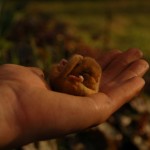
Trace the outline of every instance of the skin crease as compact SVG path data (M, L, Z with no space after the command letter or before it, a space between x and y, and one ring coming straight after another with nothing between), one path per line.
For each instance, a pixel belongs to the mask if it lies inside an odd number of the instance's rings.
M7 64L0 66L0 149L3 150L12 148L35 141L44 139L53 138L82 130L102 123L107 120L110 116L124 104L128 102L140 92L144 85L144 81L142 77L145 74L149 67L148 63L142 58L142 52L137 49L130 49L124 52L117 51L113 52L109 52L100 56L98 61L102 67L103 74L101 79L100 92L85 97L77 96L51 91L44 79L43 72L39 69L31 67L25 67L17 65Z
M97 93L99 90L100 80L102 72L100 65L92 58L90 57L84 57L80 55L76 54L70 58L68 62L66 61L68 60L63 60L59 63L52 66L50 72L50 84L53 90L57 91L74 95L82 96L86 96L88 95Z

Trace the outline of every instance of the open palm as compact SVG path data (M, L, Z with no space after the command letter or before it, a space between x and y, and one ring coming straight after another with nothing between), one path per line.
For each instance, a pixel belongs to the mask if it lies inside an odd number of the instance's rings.
M82 130L101 123L105 121L109 116L132 98L138 94L144 85L144 81L142 77L148 69L148 64L145 60L141 59L142 53L136 49L131 49L125 52L117 52L119 51L110 52L100 57L98 60L102 67L103 71L102 79L99 93L85 97L75 96L51 91L44 79L43 73L40 69L15 65L4 65L0 67L0 106L0 149L6 147L11 147L31 142L37 140L56 137L62 135Z

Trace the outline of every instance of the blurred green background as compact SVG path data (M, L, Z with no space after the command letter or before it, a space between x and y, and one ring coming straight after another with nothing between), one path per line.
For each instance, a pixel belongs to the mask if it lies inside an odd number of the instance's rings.
M75 53L80 53L94 57L96 57L102 52L109 51L113 49L118 49L123 51L133 47L139 48L143 51L145 59L150 60L150 2L147 0L139 1L141 0L114 0L72 1L40 0L34 1L0 0L0 64L11 63L29 66L36 66L42 68L45 72L47 74L51 65L62 58L66 58ZM56 143L58 150L121 150L127 149L138 150L150 150L150 102L149 98L150 90L150 77L148 72L145 77L146 85L142 93L130 103L126 105L118 111L105 123L95 129L74 135L68 136L62 139L58 139Z

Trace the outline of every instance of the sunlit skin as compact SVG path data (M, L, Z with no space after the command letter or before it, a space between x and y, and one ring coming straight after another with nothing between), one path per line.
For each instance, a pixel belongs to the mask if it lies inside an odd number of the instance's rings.
M0 149L7 149L39 140L53 138L82 130L102 123L107 120L110 116L124 104L128 102L140 92L145 83L142 77L145 74L149 67L148 63L142 59L142 52L136 49L131 49L124 52L116 51L107 53L100 56L98 61L102 67L103 73L100 86L100 92L89 96L76 96L52 91L45 81L43 73L40 69L8 64L0 66Z
M84 57L76 54L72 56L68 61L63 59L61 62L52 66L50 72L50 84L53 90L61 92L79 96L89 96L87 95L98 93L99 89L100 82L102 71L100 66L93 58L89 57Z

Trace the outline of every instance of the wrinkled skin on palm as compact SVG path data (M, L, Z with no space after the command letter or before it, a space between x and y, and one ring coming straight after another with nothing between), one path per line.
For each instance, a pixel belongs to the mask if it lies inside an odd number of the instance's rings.
M57 91L74 95L83 96L85 96L96 93L99 91L99 88L102 71L100 66L93 58L89 57L84 57L80 55L76 54L72 56L68 61L64 59L61 60L60 63L52 65L50 72L50 86L51 86L53 90Z

